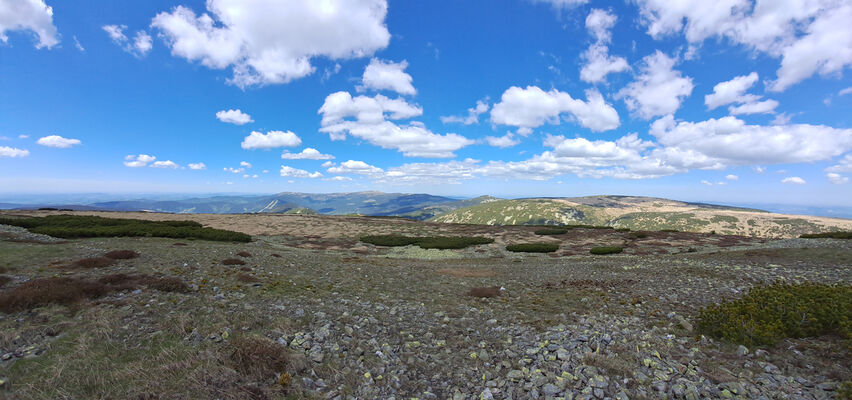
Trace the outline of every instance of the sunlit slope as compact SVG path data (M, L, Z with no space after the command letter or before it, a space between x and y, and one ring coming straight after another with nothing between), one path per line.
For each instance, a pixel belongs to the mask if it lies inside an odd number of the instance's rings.
M617 196L593 196L579 198L498 200L452 211L431 219L436 222L499 225L522 225L543 224L564 225L579 224L612 226L618 228L629 228L635 230L657 230L670 229L683 231L770 237L794 237L806 233L846 230L852 230L852 220L806 216L776 214L759 210L683 202L656 198Z

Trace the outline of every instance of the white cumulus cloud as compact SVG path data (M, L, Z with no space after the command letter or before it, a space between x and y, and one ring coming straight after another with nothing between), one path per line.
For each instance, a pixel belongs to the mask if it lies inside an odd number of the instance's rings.
M301 144L301 139L294 133L290 131L271 131L266 134L260 132L254 131L241 142L242 149L268 149L280 147L293 147Z
M172 54L214 69L231 69L234 76L228 81L240 87L284 83L307 76L316 70L310 61L317 56L335 60L366 57L387 46L391 37L384 22L387 11L387 0L316 1L312 0L208 0L206 4L207 12L198 15L188 7L178 6L169 11L160 13L153 18L151 26L159 30L170 46Z
M368 90L390 90L405 95L416 95L416 90L412 84L413 78L404 71L408 65L407 61L396 63L373 58L368 66L366 67L362 77L362 85L355 88L360 92Z
M243 112L239 109L231 109L227 110L221 110L216 113L216 118L222 122L229 123L236 125L242 125L254 122L249 114Z
M282 177L305 178L317 178L322 177L322 173L314 171L316 172L311 173L307 171L286 166L282 165L280 170L280 174Z
M384 172L381 168L376 167L359 160L349 160L342 163L338 166L329 166L326 171L332 174L348 174L371 175L375 176Z
M206 170L207 168L205 164L206 163L201 162L199 163L192 163L188 164L188 167L192 170Z
M281 156L282 159L301 160L330 160L335 158L334 156L327 154L323 154L317 150L313 148L305 148L299 153L295 153L283 152Z
M410 157L450 158L454 156L455 151L474 142L462 136L452 133L441 135L428 130L423 123L415 121L399 125L389 120L408 119L422 114L422 109L401 99L392 99L379 95L372 97L362 96L352 97L348 92L338 92L328 95L319 111L322 116L320 131L329 134L332 140L343 140L348 135L365 140L376 146L389 149L395 149Z
M757 81L759 77L755 71L748 75L738 76L728 81L721 82L715 85L713 89L713 93L705 96L705 105L711 110L718 107L734 103L746 103L756 101L760 97L755 95L745 94Z
M514 146L520 143L520 140L515 137L513 133L508 132L504 135L499 137L491 136L486 136L485 141L491 146L502 148L506 148Z
M155 161L157 157L153 156L144 154L137 155L129 155L125 157L124 165L128 167L134 168L145 167L150 163Z
M179 165L170 160L165 160L167 161L155 161L152 165L151 163L150 167L157 168L171 169L175 169L179 168Z
M66 138L56 135L49 135L41 138L37 140L37 144L49 147L62 148L69 148L75 145L81 144L81 141L77 139L72 139Z
M120 46L125 51L139 57L144 57L153 48L153 42L151 37L146 31L137 31L136 34L132 40L126 36L124 32L128 27L124 25L106 25L101 27L108 35L116 45Z
M641 73L626 87L619 91L617 97L624 99L628 109L645 119L672 114L679 109L683 100L692 93L693 85L691 78L682 76L681 71L673 70L676 60L657 50L654 54L644 57Z
M726 175L725 179L735 181L739 179L739 177L737 175L729 174L730 175Z
M11 31L31 31L37 38L36 48L51 48L59 43L59 36L56 28L53 23L53 12L52 7L48 6L44 0L4 0L0 2L0 42L7 43L8 39L6 32Z
M612 56L608 54L609 50L607 45L611 40L611 28L615 25L617 17L613 14L601 9L593 9L587 17L585 23L587 29L596 41L583 53L582 57L586 62L581 69L580 76L583 81L591 83L597 83L605 81L607 74L628 71L630 67L626 60L622 57Z
M7 146L0 146L0 158L12 158L25 157L29 155L29 151L28 150L9 147Z
M845 184L849 183L849 178L836 173L827 173L826 176L827 178L831 183L840 185L841 184Z
M787 184L793 184L800 185L807 184L805 180L799 177L795 176L791 177L787 177L785 178L780 182Z
M506 90L501 97L501 101L493 106L491 113L491 119L494 124L513 126L524 129L528 132L545 124L556 125L560 123L562 113L568 114L566 120L574 121L580 125L593 131L603 131L615 129L620 125L618 113L611 105L607 104L600 93L594 89L586 91L587 101L575 99L569 94L555 89L546 92L536 86L529 86L525 89L513 86Z
M468 115L466 116L441 116L440 119L444 124L455 123L460 123L466 125L478 124L479 120L479 116L485 113L489 110L490 106L488 103L488 97L482 100L478 100L475 106L467 109Z

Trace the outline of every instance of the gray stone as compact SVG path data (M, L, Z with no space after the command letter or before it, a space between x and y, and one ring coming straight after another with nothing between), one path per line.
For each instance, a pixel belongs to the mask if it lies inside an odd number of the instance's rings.
M742 345L739 345L736 351L736 354L741 357L746 355L749 353L749 349L746 347Z
M494 398L492 393L489 388L487 388L481 392L480 397L481 400L493 400Z
M560 388L552 384L548 383L549 384L545 384L542 388L542 392L547 396L554 396L554 397L562 391Z

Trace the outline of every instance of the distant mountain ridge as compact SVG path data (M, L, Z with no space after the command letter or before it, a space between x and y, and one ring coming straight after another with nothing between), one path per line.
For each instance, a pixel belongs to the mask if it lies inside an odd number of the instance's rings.
M681 231L771 237L796 237L805 233L847 230L852 230L852 220L846 219L778 214L756 209L684 202L658 198L631 196L590 196L574 198L537 198L493 201L451 211L430 219L435 222L498 225L567 225L578 224L608 226L638 230L658 230L671 229Z
M757 209L678 201L659 198L609 195L566 198L550 198L504 199L488 196L460 200L454 198L424 194L365 192L323 194L286 192L270 195L223 195L172 200L149 200L145 199L95 202L90 204L50 206L54 208L87 211L142 211L176 213L271 213L309 215L316 214L339 215L395 216L434 222L497 225L528 225L532 224L569 225L573 224L600 225L639 230L656 230L671 229L683 231L775 237L793 237L801 234L852 229L852 220L846 219L777 214ZM16 207L12 204L2 204L8 208L40 208L35 205Z

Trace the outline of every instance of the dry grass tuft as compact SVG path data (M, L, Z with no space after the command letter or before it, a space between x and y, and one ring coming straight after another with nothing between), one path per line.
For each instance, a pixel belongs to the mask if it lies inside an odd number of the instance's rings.
M75 261L72 265L78 268L101 268L106 267L111 265L115 262L113 259L104 257L95 257L93 258L86 258Z
M236 279L241 282L250 283L254 283L262 281L258 278L252 275L245 273L241 273L237 275Z
M104 257L116 260L133 259L139 257L140 254L134 251L130 250L114 250L116 251L111 251L105 254Z
M276 253L272 253L271 256L276 258L280 258L282 257L281 255Z
M7 276L4 276L0 275L0 289L8 283L12 281L12 278Z
M243 251L241 251L235 254L238 256L243 257L250 257L252 256L249 252Z
M222 261L223 266L224 265L244 265L247 263L246 262L240 259L233 258L229 258Z
M26 310L49 304L71 305L87 299L92 299L100 297L108 293L110 289L102 283L67 277L59 278L46 278L32 280L24 283L7 293L0 295L0 311L8 313Z
M186 243L176 242L178 243L173 243L173 246L188 246L188 244Z
M261 381L269 381L276 380L279 375L287 370L290 365L290 355L286 348L266 338L253 336L239 336L232 341L231 346L233 350L230 355L229 360L235 370L244 376Z
M490 287L475 287L471 289L466 295L476 297L483 298L491 298L500 296L500 288L496 286Z
M461 278L469 277L474 278L494 277L496 274L493 270L481 270L459 269L441 269L437 270L437 274Z

